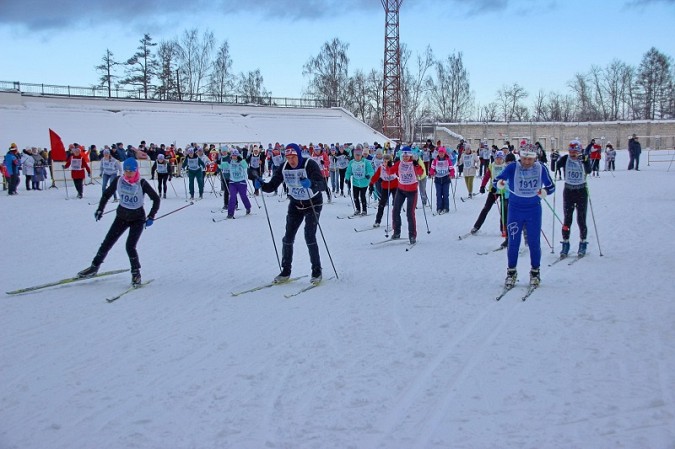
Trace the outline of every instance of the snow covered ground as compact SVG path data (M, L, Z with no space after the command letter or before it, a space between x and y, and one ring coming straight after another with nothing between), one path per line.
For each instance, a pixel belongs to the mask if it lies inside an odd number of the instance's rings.
M230 293L270 281L279 270L261 196L252 216L213 223L222 200L207 191L203 201L160 220L144 232L139 245L144 278L155 282L108 305L104 299L128 287L128 272L19 296L3 296L0 311L0 447L4 449L151 448L675 448L675 303L673 296L675 212L675 169L667 172L667 164L643 165L640 172L626 171L627 153L620 150L615 176L605 172L589 181L598 235L589 214L589 256L569 267L565 261L548 268L559 250L560 226L544 206L544 233L555 246L555 255L543 240L542 285L524 304L521 300L529 267L529 252L519 258L520 285L497 303L506 270L505 252L477 255L500 245L497 211L493 209L480 234L460 241L457 236L469 231L486 196L463 202L464 182L457 184L457 210L439 217L417 210L419 244L407 253L404 244L369 245L384 238L384 229L355 233L373 223L374 208L366 219L336 219L352 210L348 197L324 207L320 224L339 277L288 300L283 296L307 285L307 279L235 297ZM4 261L1 279L4 291L71 276L88 265L112 221L112 213L94 222L98 187L88 186L83 200L64 200L65 189L26 193L21 186L18 197L1 196ZM279 250L287 204L267 195L265 201ZM301 231L296 242L294 275L310 274L308 257ZM122 240L110 253L103 270L129 267ZM173 179L179 198L171 191L159 215L185 205L182 179ZM324 243L320 240L325 278L335 276ZM555 199L557 214L562 214L561 189ZM578 245L578 228L572 230L572 249Z

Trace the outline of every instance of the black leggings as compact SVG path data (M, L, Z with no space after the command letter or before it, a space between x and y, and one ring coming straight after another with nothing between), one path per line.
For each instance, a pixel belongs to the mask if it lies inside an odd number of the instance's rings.
M586 218L587 212L588 196L586 188L576 189L571 189L565 188L563 191L564 224L562 230L562 235L564 240L568 240L570 236L570 227L572 223L574 210L576 209L577 213L577 222L580 232L580 239L585 240L587 236L587 231Z
M353 186L352 191L354 200L355 212L366 212L367 208L367 203L366 199L367 187L361 187Z
M127 221L116 217L112 224L97 253L92 262L93 265L100 266L106 258L107 254L122 234L129 228L129 232L126 243L126 249L130 262L132 270L137 270L141 267L136 247L138 241L144 229L145 220L141 219L132 221Z
M167 190L167 182L169 175L168 173L157 173L158 191L158 192L161 197L163 191L166 196Z
M305 221L304 236L308 249L312 270L321 270L321 265L318 244L316 238L316 233L318 225L318 220L322 208L322 204L314 204L313 208L298 209L298 203L295 201L290 201L288 209L288 213L286 219L285 235L282 239L282 269L290 271L292 267L293 255L293 246L297 232L303 220Z
M339 173L339 177L340 179L339 183L340 191L341 194L344 194L344 185L346 174L346 170L348 169L344 168L346 169L338 169Z

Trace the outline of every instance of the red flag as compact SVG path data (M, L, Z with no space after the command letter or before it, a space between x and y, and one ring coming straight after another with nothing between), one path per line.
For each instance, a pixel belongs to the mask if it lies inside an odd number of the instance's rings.
M53 161L65 161L67 160L65 148L61 138L57 133L50 129L49 130L50 141L51 149L51 156Z

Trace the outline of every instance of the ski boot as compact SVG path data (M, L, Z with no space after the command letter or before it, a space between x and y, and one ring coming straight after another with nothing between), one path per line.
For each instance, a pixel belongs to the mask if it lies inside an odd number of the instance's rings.
M514 287L517 280L517 270L514 268L510 268L508 269L507 270L507 275L505 281L505 286L506 288L510 288Z
M392 240L396 240L400 239L400 233L393 233L390 238Z
M319 269L312 269L311 280L310 278L310 283L316 285L320 283L322 279L322 273L321 268L317 268Z
M560 258L562 259L567 257L570 249L570 245L569 240L564 240L560 243L562 243L562 249L560 253Z
M131 282L133 287L138 287L141 285L142 281L141 274L139 269L133 269L131 272L131 277L132 275Z
M411 237L413 236L409 237L409 241L410 245L414 245L416 242L416 237Z
M380 222L376 222L373 224L373 228L377 228L380 227Z
M99 267L93 264L91 266L77 273L77 277L80 278L87 278L95 276L97 274Z
M273 281L276 284L288 282L290 278L291 274L291 270L288 268L283 268L280 274L275 277Z
M539 268L532 268L530 271L530 286L537 286L539 285L541 280L540 277L540 272Z
M473 227L470 232L471 235L475 235L478 231L479 229L475 227Z
M587 248L588 242L584 240L582 240L581 242L580 240L578 251L578 257L582 257L585 256Z

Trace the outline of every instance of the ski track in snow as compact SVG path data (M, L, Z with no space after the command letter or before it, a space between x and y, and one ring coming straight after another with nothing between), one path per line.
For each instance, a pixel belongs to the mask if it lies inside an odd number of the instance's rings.
M10 363L0 364L0 445L3 449L142 448L422 448L668 448L675 439L675 359L673 352L675 307L667 284L675 258L669 243L675 217L671 196L644 193L669 189L674 178L662 166L590 180L603 253L601 257L589 210L589 254L575 265L546 266L559 252L559 223L551 236L552 216L544 205L544 231L557 249L552 255L542 238L542 285L524 304L520 299L526 288L530 251L519 256L517 288L496 303L506 270L506 252L476 256L501 244L496 209L489 214L478 239L455 240L470 229L484 201L463 202L446 220L428 220L432 233L427 236L421 209L417 214L418 237L423 246L407 253L397 245L370 245L378 232L354 233L354 221L334 218L352 211L351 198L339 197L322 213L321 224L340 277L289 300L282 296L307 285L308 278L235 297L229 293L268 282L279 272L263 208L256 216L212 226L210 210L221 205L222 199L208 198L145 229L139 245L144 278L156 281L107 305L105 298L126 288L130 280L129 272L2 300L0 319L1 357ZM19 187L19 197L1 197L0 202L14 204L13 215L3 215L6 224L29 230L38 211L56 229L76 232L33 233L30 237L5 241L7 253L20 255L2 277L5 291L68 276L87 266L112 221L111 213L95 224L92 207L81 201L63 201L64 189L30 195ZM288 204L266 202L279 250ZM293 276L307 275L310 269L301 228L296 238ZM104 269L127 268L123 236L108 256ZM162 201L161 214L184 205L182 183L174 183L180 197ZM318 233L325 279L335 274ZM84 197L91 201L100 192L87 187ZM558 182L557 211L561 211L562 183ZM572 225L573 251L578 241L578 229ZM403 217L402 235L407 235L407 223ZM650 184L642 192L638 179Z

